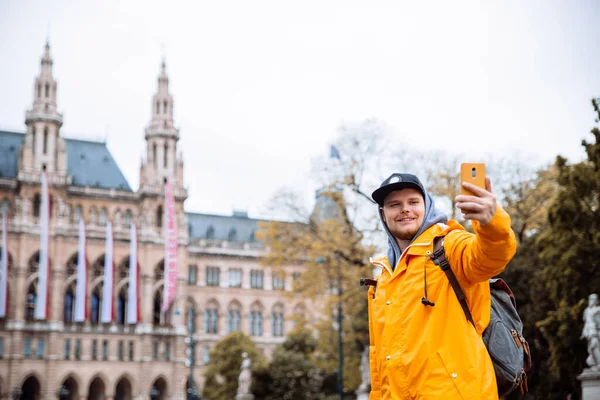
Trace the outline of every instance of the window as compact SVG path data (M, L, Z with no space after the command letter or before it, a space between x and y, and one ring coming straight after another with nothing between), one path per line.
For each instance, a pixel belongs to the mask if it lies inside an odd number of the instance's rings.
M237 239L237 232L235 228L233 228L229 231L228 236L228 241L236 241Z
M121 212L122 211L118 210L116 211L115 211L113 219L114 225L116 227L122 226L121 225Z
M227 332L228 333L235 332L240 330L240 311L236 309L233 309L228 311Z
M240 269L229 269L229 287L241 287L242 285L242 270Z
M272 325L272 335L278 337L284 336L284 309L282 304L278 302L273 308L271 317Z
M119 294L117 298L116 311L116 323L119 325L124 325L126 320L127 300L127 295L128 285L124 285L121 289Z
M218 267L207 267L206 272L206 285L209 286L220 286L220 268Z
M273 274L272 278L272 282L273 290L284 290L285 288L285 276L282 274Z
M123 361L124 359L124 345L123 341L119 341L118 344L118 359L119 361Z
M93 341L92 339L92 343L91 356L92 360L97 360L97 352L98 348L97 343L98 342L95 338Z
M32 338L28 337L24 339L24 357L27 358L31 357Z
M197 282L197 269L198 269L196 265L189 265L188 270L188 284L193 285L195 285Z
M36 146L36 130L34 126L32 129L32 142L33 152L36 153L37 153Z
M41 338L39 338L36 350L36 358L43 358L45 353L45 340Z
M26 319L30 321L33 321L35 316L35 312L37 293L35 283L32 283L29 288L26 301ZM36 269L37 267L37 261L36 263Z
M168 145L165 141L164 146L163 160L164 168L167 168L168 152Z
M156 169L158 165L157 152L157 146L155 142L153 145L153 158L155 167ZM157 106L158 108L158 104L157 102ZM158 109L157 107L157 111L158 113Z
M78 205L78 206L75 207L73 216L73 220L75 223L79 223L80 218L81 220L82 212L82 207Z
M44 128L43 141L43 154L47 154L48 138L48 127Z
M160 103L157 99L156 106L156 114L159 114L160 112L160 108L159 110L160 104Z
M101 298L100 296L102 285L98 285L94 290L91 297L90 320L91 324L98 324L100 316Z
M128 357L129 361L134 361L134 342L132 341L129 342Z
M262 311L258 310L256 311L251 311L250 316L250 335L253 336L260 336L263 334Z
M39 193L37 193L34 195L33 204L33 216L37 218L41 217L40 216L41 198L41 197Z
M45 97L48 98L49 96L49 84L45 84Z
M207 333L216 334L218 329L218 313L216 308L207 309L205 310L204 321L204 331Z
M99 215L99 224L102 226L106 225L107 221L107 212L106 208L102 208Z
M156 216L156 225L159 229L160 228L162 227L163 219L163 209L161 205L159 205L157 209Z
M69 359L71 358L71 340L69 339L65 339L64 342L64 359L68 360Z
M251 273L251 288L262 289L263 289L264 285L264 272L260 270L252 270Z
M76 360L80 360L81 358L81 341L80 339L76 339L75 344L75 358Z
M303 290L304 288L304 281L301 273L297 272L296 272L292 274L292 279L293 281L292 286L294 290Z
M203 355L203 361L204 365L207 365L209 363L210 359L210 348L209 346L205 346L204 348Z
M108 342L107 340L103 340L102 347L102 359L104 360L108 360Z
M129 227L131 223L131 219L132 215L130 210L126 210L124 218L124 225L127 227Z
M37 88L37 97L40 98L42 97L42 87L41 83L38 83Z
M206 238L209 239L214 239L215 237L215 230L213 226L212 225L208 227L206 234Z
M3 351L4 345L3 347L4 343L4 340L1 336L0 338L0 359L3 358L4 354Z
M69 287L69 288L65 294L64 301L64 313L63 317L64 321L65 324L69 324L73 322L74 298L73 291L71 287Z
M167 102L166 99L163 103L163 114L167 114Z
M153 344L153 360L158 360L159 358L159 342L155 341Z
M170 342L167 342L165 343L164 358L167 361L171 360L170 359Z

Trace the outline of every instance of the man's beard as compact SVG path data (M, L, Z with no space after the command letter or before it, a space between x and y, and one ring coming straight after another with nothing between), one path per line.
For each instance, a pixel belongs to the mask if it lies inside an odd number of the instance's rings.
M396 239L401 240L412 240L415 236L418 231L419 228L416 228L409 231L404 230L400 231L395 230L393 231L390 230L392 234Z

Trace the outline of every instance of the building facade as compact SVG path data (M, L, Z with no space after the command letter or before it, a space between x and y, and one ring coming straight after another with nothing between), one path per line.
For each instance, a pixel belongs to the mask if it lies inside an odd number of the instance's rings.
M268 357L292 326L291 315L304 309L302 304L292 302L288 294L298 266L285 267L285 274L277 274L260 263L265 250L255 237L259 221L242 212L227 216L187 212L184 208L187 193L183 183L183 160L178 150L179 131L173 121L173 98L169 92L165 62L161 65L157 93L153 96L151 121L145 130L146 149L140 169L140 185L137 191L132 190L104 143L61 137L62 116L56 105L57 83L53 76L50 46L46 43L39 76L35 79L33 106L26 112L25 133L0 131L0 206L8 213L8 315L0 320L0 397L22 399L99 399L184 398L188 387L189 368L186 364L186 317L193 306L196 317L194 383L201 391L205 367L214 344L229 332L242 331L251 336L261 351ZM166 178L173 188L178 232L177 299L167 312L161 312L164 278L163 187ZM33 319L37 293L40 235L41 169L47 172L50 195L50 247L49 314L46 320ZM115 285L114 295L115 321L107 324L100 323L105 247L105 227L112 220L114 235ZM83 218L86 224L88 276L87 287L87 320L82 323L74 322L75 291L78 251L78 223ZM138 225L138 257L140 268L140 323L132 325L126 324L129 277L130 222Z

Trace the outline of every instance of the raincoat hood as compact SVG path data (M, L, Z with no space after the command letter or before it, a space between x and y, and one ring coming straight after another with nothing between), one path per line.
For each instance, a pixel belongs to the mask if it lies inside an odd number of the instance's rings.
M446 215L438 209L436 208L434 199L429 193L428 191L424 190L423 194L425 202L425 214L423 222L411 241L411 243L430 227L437 223L447 223L448 219ZM400 249L396 239L390 231L385 222L383 216L383 212L380 207L379 212L380 218L384 229L388 236L388 251L387 253L390 266L394 269L401 256L404 249Z

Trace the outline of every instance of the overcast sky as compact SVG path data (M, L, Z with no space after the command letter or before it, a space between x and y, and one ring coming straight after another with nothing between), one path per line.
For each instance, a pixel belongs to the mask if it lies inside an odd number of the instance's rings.
M186 210L229 215L233 208L249 210L250 216L259 216L264 204L279 187L295 182L310 192L314 189L308 180L311 158L327 153L340 125L377 117L412 146L443 148L453 151L527 151L546 161L560 153L574 161L584 157L580 144L595 122L589 99L600 96L600 1L574 1L436 2L396 1L169 1L54 1L0 0L0 129L24 131L24 114L33 102L33 84L46 38L49 34L58 88L58 106L64 115L63 136L107 141L109 148L134 190L138 187L140 159L144 149L144 129L150 120L151 97L156 90L161 57L165 54L174 104L175 123L180 129L180 147L185 159L185 182L189 189Z

